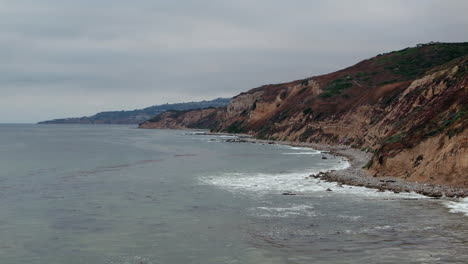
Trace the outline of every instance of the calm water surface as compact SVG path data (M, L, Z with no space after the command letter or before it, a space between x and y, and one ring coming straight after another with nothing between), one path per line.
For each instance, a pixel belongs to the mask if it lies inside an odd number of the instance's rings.
M130 264L175 263L468 263L468 217L461 213L450 213L445 201L428 199L414 194L377 193L373 190L347 186L340 188L331 183L325 183L305 178L309 173L347 166L346 160L330 156L325 161L318 151L283 146L225 143L223 137L198 135L188 131L141 130L126 126L43 125L0 125L0 264L77 264L126 263ZM287 191L298 193L294 196L280 195Z

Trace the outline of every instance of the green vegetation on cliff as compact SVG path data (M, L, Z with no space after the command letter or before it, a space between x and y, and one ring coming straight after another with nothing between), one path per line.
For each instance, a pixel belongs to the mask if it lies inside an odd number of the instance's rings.
M462 43L437 43L421 44L416 47L407 48L402 50L389 53L384 56L379 56L376 58L376 62L381 65L387 70L393 73L393 74L401 76L401 79L412 79L420 76L430 69L448 62L452 60L468 54L468 42Z

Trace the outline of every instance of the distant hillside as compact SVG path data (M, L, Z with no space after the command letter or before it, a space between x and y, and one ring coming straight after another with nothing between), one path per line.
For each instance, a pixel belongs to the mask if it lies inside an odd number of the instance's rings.
M412 181L468 187L468 101L468 42L462 43L431 43L379 55L337 72L282 84L266 85L240 94L232 99L228 106L224 108L166 112L140 125L143 128L208 128L215 132L248 133L260 138L347 145L375 153L367 166L375 176L396 176Z
M225 107L229 102L231 98L218 98L210 101L192 102L160 105L156 105L141 109L126 111L116 111L100 112L95 115L87 117L57 119L39 122L39 124L138 124L147 120L159 114L169 110L180 110L178 111L215 107Z

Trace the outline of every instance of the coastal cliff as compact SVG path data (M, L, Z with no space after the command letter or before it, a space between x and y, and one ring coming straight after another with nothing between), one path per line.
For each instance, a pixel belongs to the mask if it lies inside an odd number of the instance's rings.
M468 187L468 137L466 130L468 123L468 43L433 43L379 55L337 72L282 84L268 85L253 89L234 97L227 107L180 111L169 111L141 124L140 128L205 128L216 132L247 133L263 139L346 145L373 153L366 167L372 175L399 177L410 181Z

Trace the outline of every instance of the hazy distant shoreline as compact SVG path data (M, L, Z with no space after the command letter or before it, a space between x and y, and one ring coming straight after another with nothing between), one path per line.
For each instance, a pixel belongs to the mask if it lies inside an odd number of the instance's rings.
M191 102L168 104L155 105L141 109L129 110L98 112L96 115L80 117L62 118L38 122L38 124L138 124L148 120L159 114L169 110L180 110L178 111L215 107L221 107L226 106L229 102L231 98L218 98L207 101Z

